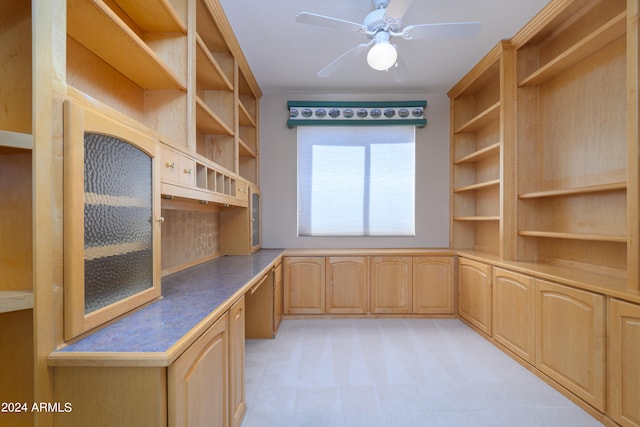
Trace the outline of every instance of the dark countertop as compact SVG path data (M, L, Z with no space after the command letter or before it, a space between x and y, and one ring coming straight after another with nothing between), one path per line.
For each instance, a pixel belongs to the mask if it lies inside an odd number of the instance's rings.
M86 353L101 353L100 359L104 359L106 353L114 353L114 357L126 357L124 353L160 353L166 355L178 343L212 313L226 304L245 287L267 273L276 260L284 254L281 249L258 250L254 255L240 256L223 256L162 278L162 298L126 316L112 324L72 344L53 352L49 357L50 364L56 365L57 359L82 359L82 354L93 361L97 359Z

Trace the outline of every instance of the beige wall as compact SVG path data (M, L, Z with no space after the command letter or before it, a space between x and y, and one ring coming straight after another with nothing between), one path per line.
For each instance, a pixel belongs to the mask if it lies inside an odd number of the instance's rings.
M364 97L345 94L327 95L293 93L289 94L266 94L261 101L260 123L261 161L262 216L263 222L262 235L264 248L344 248L449 247L449 100L445 94L418 94L393 96L385 95ZM296 130L286 128L287 113L287 100L335 100L340 101L427 100L426 116L428 125L416 131L416 236L411 238L375 237L347 238L325 237L297 237Z

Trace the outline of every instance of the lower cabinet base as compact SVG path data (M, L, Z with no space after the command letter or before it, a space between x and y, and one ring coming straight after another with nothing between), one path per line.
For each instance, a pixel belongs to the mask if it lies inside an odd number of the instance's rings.
M378 319L376 318L385 319L383 318L392 319L455 319L459 317L454 314L395 314L373 313L367 313L365 314L286 314L282 316L283 320L323 319Z
M54 367L53 372L54 395L60 409L54 413L54 426L69 427L103 426L110 427L124 420L127 425L144 427L167 426L167 368L117 367Z

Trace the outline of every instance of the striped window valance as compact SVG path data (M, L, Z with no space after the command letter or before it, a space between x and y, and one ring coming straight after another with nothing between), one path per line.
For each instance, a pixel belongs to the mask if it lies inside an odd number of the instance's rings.
M423 128L426 124L424 113L427 102L422 101L350 102L341 101L337 102L323 101L288 101L289 117L286 125L290 128L307 125L318 126L329 126L346 125L351 126L364 125L368 126L385 125L411 125Z

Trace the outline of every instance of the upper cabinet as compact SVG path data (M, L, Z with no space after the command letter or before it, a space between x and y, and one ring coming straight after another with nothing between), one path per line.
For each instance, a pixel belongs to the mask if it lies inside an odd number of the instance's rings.
M506 229L505 212L509 207L502 203L501 192L510 190L511 180L507 178L513 171L502 167L501 159L510 152L514 137L514 115L512 107L514 88L512 71L514 67L513 52L509 42L504 41L495 46L448 94L451 100L451 151L452 221L451 240L454 248L466 248L499 255L510 249L503 247L502 230Z
M148 136L91 110L82 108L70 102L65 102L65 130L64 153L65 157L64 218L65 257L64 262L65 292L65 338L70 339L160 296L160 211L158 158L159 144Z

